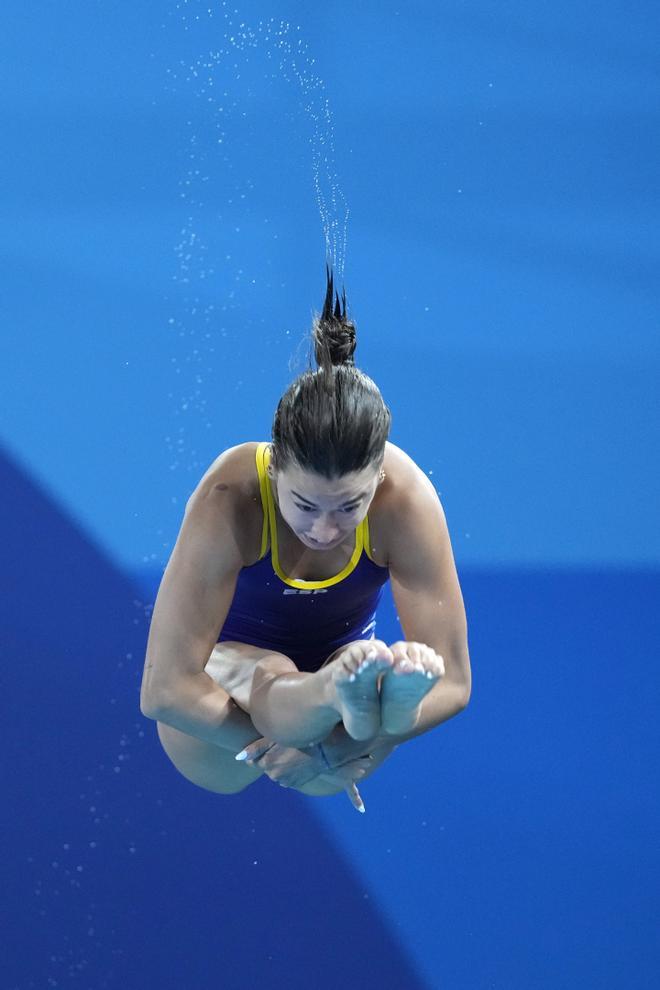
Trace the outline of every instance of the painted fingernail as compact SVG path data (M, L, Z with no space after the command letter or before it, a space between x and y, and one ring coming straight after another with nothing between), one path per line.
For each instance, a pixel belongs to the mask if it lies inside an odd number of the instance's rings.
M361 804L358 808L357 810L361 813L365 813L366 811L364 804Z
M235 756L235 760L240 761L242 761L246 759L248 755L247 750L243 750Z
M355 674L351 674L349 678L349 682L353 682L356 680L356 676Z

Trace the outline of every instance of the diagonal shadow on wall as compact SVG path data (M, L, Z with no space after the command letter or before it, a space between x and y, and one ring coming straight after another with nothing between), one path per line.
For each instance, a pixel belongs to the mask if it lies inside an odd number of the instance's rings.
M55 501L40 490L6 454L0 453L0 489L4 526L1 577L3 748L1 779L3 799L2 846L4 852L5 941L10 948L3 975L7 988L45 987L79 975L82 985L98 988L204 988L285 987L384 986L414 988L425 985L337 848L309 811L306 798L263 779L238 796L215 795L195 787L178 775L159 746L154 725L139 712L139 687L150 613L136 585L118 571Z

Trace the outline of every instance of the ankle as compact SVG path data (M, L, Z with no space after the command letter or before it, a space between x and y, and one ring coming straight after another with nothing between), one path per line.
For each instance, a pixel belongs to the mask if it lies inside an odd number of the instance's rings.
M333 675L333 671L326 666L324 666L317 671L315 675L321 679L323 704L330 710L336 711L340 716L342 712Z

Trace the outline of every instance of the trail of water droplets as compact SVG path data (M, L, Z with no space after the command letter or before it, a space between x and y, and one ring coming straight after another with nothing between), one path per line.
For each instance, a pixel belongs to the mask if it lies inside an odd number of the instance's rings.
M199 56L192 64L179 63L187 73L186 82L195 81L198 85L198 97L204 99L217 114L218 144L223 145L226 135L221 124L238 104L225 89L220 95L215 89L214 70L231 57L251 49L261 49L269 60L276 56L278 70L287 83L298 87L300 94L299 107L307 114L313 127L310 138L313 182L328 258L332 262L339 281L344 275L347 244L349 209L338 181L335 166L334 122L323 80L314 69L316 59L309 55L307 43L298 35L301 25L292 26L288 21L272 19L258 21L255 27L250 26L228 0L223 0L214 8L199 0L181 0L175 4L185 31L205 20L215 27L219 14L224 24L223 46ZM202 176L198 168L190 168L184 181L182 197L186 198L195 181L208 182L208 176ZM181 265L183 277L188 275L190 256L181 253ZM233 62L232 69L241 70L240 62ZM240 71L236 71L235 80L240 81Z
M333 266L337 285L343 280L347 247L349 209L336 175L334 121L325 86L298 26L274 17L249 23L231 0L220 0L212 6L205 0L175 0L167 16L175 33L174 46L181 56L166 71L165 90L177 98L183 93L187 139L183 147L178 192L182 215L174 251L178 266L172 280L178 288L168 320L177 348L169 357L171 384L166 394L171 404L173 420L164 437L170 472L183 471L196 477L209 459L203 454L214 426L212 418L218 378L217 359L221 353L240 353L252 320L258 321L256 336L265 349L271 340L268 317L254 317L251 301L241 298L241 287L264 282L268 291L271 260L267 254L260 264L258 244L270 248L280 237L269 217L254 214L254 180L238 165L255 95L257 105L272 97L284 79L284 99L274 105L283 122L294 123L293 147L283 146L283 159L295 165L300 157L296 117L303 120L304 159L309 146L313 194L319 211L326 258ZM244 244L242 227L249 224L256 241L252 251ZM160 564L165 562L172 545L158 536ZM244 386L240 373L222 387L236 393ZM309 343L307 331L292 360L299 361L301 345ZM158 558L153 552L143 564L154 565ZM170 498L176 506L182 499L178 493ZM289 107L285 92L290 90L293 98ZM260 145L260 135L249 138Z
M295 95L293 116L285 105L275 108L289 123L297 113L303 118L308 135L314 195L319 212L327 259L334 267L337 285L343 279L347 246L349 211L336 175L334 123L326 88L297 26L273 17L249 24L234 3L222 0L210 7L207 0L176 0L168 16L176 33L175 44L183 56L166 70L165 90L177 96L185 89L187 144L183 151L183 171L178 183L178 196L184 212L176 246L177 270L171 279L183 292L183 310L170 315L169 325L183 345L170 358L171 388L167 393L175 421L164 436L170 470L198 474L203 457L194 447L204 447L204 437L213 426L208 408L217 375L213 370L223 337L228 345L234 332L231 316L241 308L239 324L243 335L250 318L240 297L240 284L267 280L268 270L250 269L251 260L241 240L241 222L233 211L255 223L251 199L255 182L238 167L233 142L240 141L249 119L250 100L259 86L268 97L282 78ZM258 225L271 241L279 238L268 217L260 217ZM268 328L260 320L259 333L262 344L267 345ZM221 297L213 282L219 273L223 283ZM244 385L239 376L230 387L236 392ZM198 442L192 445L187 438L194 433ZM217 201L224 200L225 207L217 210ZM292 164L297 149L291 148Z

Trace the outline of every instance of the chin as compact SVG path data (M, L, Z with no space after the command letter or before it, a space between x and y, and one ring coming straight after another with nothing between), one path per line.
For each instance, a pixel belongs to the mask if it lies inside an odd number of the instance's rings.
M301 539L314 549L326 549L339 543L343 537L338 537L335 539L324 545L315 544L312 538L303 535Z

